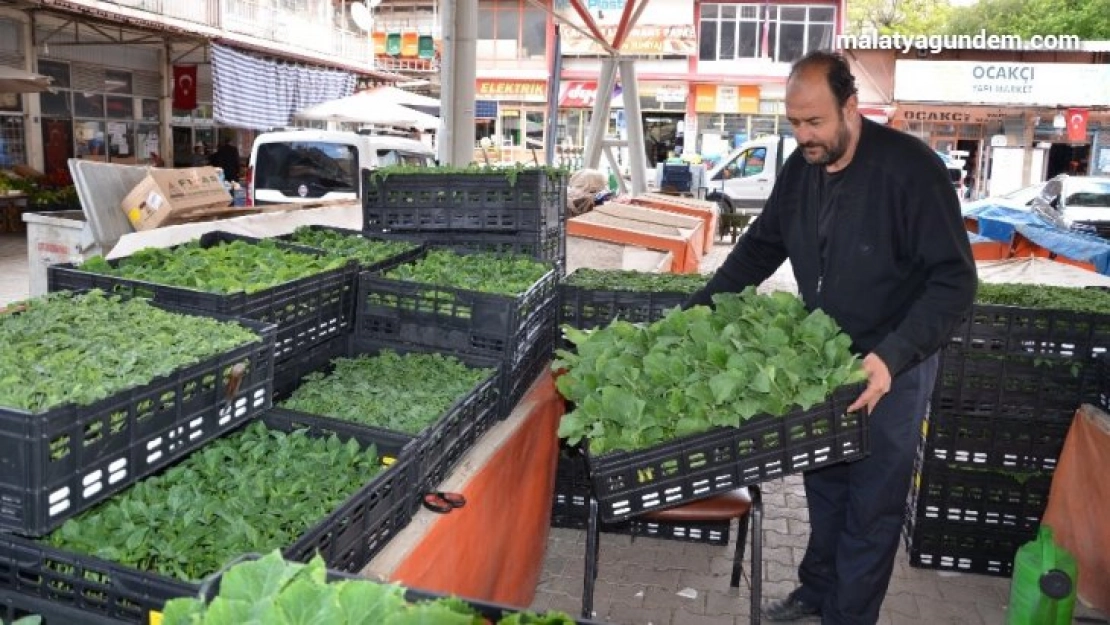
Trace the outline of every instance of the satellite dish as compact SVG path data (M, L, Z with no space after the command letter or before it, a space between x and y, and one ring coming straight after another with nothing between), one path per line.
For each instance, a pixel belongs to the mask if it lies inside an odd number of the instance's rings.
M373 23L373 18L371 13L367 6L362 2L355 2L350 5L351 18L360 29L367 32L371 31Z

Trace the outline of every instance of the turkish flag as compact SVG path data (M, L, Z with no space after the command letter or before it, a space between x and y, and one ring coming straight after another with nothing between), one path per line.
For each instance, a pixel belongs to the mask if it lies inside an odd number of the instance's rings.
M1089 110L1073 108L1067 110L1066 116L1068 141L1078 143L1087 141L1087 128L1088 116Z
M192 110L196 108L197 104L197 67L193 65L174 65L173 69L174 77L173 108L181 110Z

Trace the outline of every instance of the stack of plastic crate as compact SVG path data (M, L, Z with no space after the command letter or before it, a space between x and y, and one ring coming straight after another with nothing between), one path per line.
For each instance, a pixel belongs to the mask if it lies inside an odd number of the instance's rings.
M905 535L912 566L1004 576L1010 576L1017 547L1034 538L1046 508L1051 480L1073 417L1081 404L1097 396L1095 355L1110 347L1110 315L977 304L940 355L940 367L921 444L906 518Z

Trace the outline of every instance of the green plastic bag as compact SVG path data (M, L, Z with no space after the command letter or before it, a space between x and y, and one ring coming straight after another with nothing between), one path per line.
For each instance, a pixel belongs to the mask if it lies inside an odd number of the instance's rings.
M1069 625L1072 621L1078 577L1077 565L1073 556L1054 541L1051 527L1041 524L1036 540L1027 543L1019 548L1015 557L1006 625Z

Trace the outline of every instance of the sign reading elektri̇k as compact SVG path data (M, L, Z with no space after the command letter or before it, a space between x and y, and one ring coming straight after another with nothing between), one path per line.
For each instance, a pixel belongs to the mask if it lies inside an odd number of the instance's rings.
M930 61L896 60L894 99L901 102L932 102L982 104L1002 104L1056 106L1100 106L1110 102L1110 65L971 61Z

